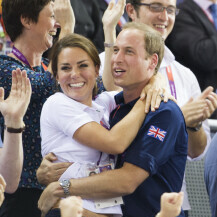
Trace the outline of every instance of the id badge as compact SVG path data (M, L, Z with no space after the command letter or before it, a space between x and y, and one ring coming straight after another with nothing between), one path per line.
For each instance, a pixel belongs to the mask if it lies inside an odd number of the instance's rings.
M123 202L122 197L115 197L117 198L104 199L100 199L94 200L94 202L96 209L98 209L110 207L118 205L123 204ZM114 164L112 163L104 165L102 165L98 166L98 173L100 173L110 170L114 169Z
M86 167L86 176L90 176L95 175L99 173L99 169L97 165L94 163L90 164L89 163Z

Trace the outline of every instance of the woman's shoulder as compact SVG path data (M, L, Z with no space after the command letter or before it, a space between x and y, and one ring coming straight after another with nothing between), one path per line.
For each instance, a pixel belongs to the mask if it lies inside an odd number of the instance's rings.
M48 104L54 107L55 105L55 108L59 107L63 107L68 106L72 108L75 107L73 108L78 108L79 110L79 107L83 106L87 107L86 106L78 102L77 102L73 99L67 96L63 93L62 92L58 92L52 95L46 100L46 104Z
M6 72L9 71L11 74L11 70L13 70L19 67L19 68L23 67L22 63L15 59L15 58L5 55L0 55L0 69L3 69L5 73Z

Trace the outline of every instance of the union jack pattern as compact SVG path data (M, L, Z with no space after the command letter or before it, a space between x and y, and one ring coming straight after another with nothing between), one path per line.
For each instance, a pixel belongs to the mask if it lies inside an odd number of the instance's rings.
M155 138L161 141L162 143L164 139L167 133L167 132L159 128L152 125L151 125L148 131L147 135Z

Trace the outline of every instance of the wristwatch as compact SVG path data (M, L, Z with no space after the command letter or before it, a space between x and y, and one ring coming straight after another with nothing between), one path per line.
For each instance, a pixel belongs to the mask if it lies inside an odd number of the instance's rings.
M202 126L202 122L201 122L195 127L188 127L187 125L187 130L189 130L193 132L196 132L200 130Z
M70 195L69 189L70 185L71 185L70 180L64 179L62 180L60 180L60 185L63 189L64 193L66 197Z

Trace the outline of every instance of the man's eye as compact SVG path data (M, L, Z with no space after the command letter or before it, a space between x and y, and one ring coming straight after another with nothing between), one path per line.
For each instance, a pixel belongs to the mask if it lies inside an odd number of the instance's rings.
M118 49L114 48L113 51L113 53L116 53L114 54L118 53Z
M175 13L175 9L173 8L168 7L167 9L167 13L172 14L174 14Z
M162 6L160 5L151 5L151 9L156 12L158 12L162 11Z
M134 51L130 50L125 51L130 54L133 53L133 52Z

